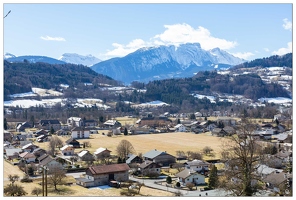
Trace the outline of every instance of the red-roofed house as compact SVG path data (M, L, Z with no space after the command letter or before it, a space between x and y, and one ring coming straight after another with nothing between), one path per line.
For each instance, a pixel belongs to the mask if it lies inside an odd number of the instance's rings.
M85 177L83 178L76 178L76 184L80 185L84 187L91 187L96 186L107 185L112 181L124 182L129 180L129 173L128 173L130 169L128 165L125 162L121 164L101 165L97 166L93 166L89 167L86 171Z

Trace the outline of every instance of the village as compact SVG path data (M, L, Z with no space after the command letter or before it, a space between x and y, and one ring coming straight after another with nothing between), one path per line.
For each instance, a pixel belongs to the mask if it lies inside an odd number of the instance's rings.
M90 188L107 186L115 188L122 189L121 196L130 196L139 195L141 187L151 180L150 187L160 190L169 191L175 196L180 196L184 195L182 191L207 191L203 194L211 196L210 191L216 188L209 184L209 178L214 165L217 169L217 176L222 175L230 166L227 160L223 159L220 148L222 144L221 139L227 139L234 135L239 135L240 118L221 116L217 113L213 116L204 117L200 112L196 112L193 116L189 114L182 114L174 117L168 113L158 116L154 116L150 113L138 119L131 116L111 119L101 123L97 120L88 120L77 117L70 117L64 124L57 120L41 120L33 124L27 121L18 123L8 123L8 128L4 132L4 159L14 167L18 166L25 174L26 179L43 178L45 169L50 177L50 172L64 170L67 174L78 173L74 180L66 185L75 185L85 188ZM290 192L292 183L292 174L288 172L292 162L292 130L287 118L279 114L272 119L253 119L256 126L249 139L255 141L266 148L272 147L273 152L265 152L271 162L259 162L256 173L260 178L263 185L263 190L275 196ZM164 144L169 143L170 138L179 137L172 143L173 149ZM192 140L187 144L177 145L179 141L183 143L188 141L184 139ZM206 137L204 145L198 137ZM42 182L43 194L44 195L44 182ZM195 147L190 146L191 141ZM218 194L213 192L212 196ZM140 138L138 141L133 138ZM166 139L158 138L162 136Z

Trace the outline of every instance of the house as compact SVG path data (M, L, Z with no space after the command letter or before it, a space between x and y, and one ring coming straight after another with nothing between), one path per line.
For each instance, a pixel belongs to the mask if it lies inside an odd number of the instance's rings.
M6 153L4 157L9 160L12 160L18 158L20 152L21 154L22 150L21 148L12 148L10 149L6 149Z
M173 156L167 153L168 152L159 151L155 149L156 150L152 150L144 154L143 155L144 161L153 161L153 162L158 164L162 166L169 166L171 164L176 162L176 157Z
M71 117L67 119L67 123L68 127L72 128L75 127L79 127L83 126L83 120L79 117Z
M280 188L281 188L285 187L287 183L291 183L289 184L292 185L292 174L287 174L289 173L275 171L274 173L268 175L263 179L262 179L265 183L267 188L268 188L275 192L280 192Z
M35 162L36 156L33 154L28 152L24 152L20 154L19 153L19 158L22 160L26 161L26 163Z
M142 163L143 161L143 159L136 155L132 154L131 153L128 157L128 159L126 161L127 164L138 163Z
M41 135L37 137L36 140L38 142L46 142L50 141L50 136L48 135Z
M226 126L222 129L227 133L228 136L232 136L230 135L236 134L236 130L231 126Z
M37 159L39 162L40 163L41 162L49 156L46 152L45 154L40 155Z
M28 152L32 152L36 149L39 148L39 147L31 143L24 145L22 148L23 151Z
M98 125L98 121L97 121L93 119L88 119L90 120L83 120L83 125L86 127L94 127Z
M51 130L51 126L54 130L60 130L61 128L61 122L60 124L59 120L40 120L39 123L39 125L38 125L40 129Z
M37 157L35 158L38 158L43 155L46 154L46 150L39 148L35 149L32 153Z
M8 131L4 130L4 136L3 137L4 141L12 142L12 139L14 135L12 135L14 134Z
M35 137L37 137L41 135L48 135L48 131L47 131L43 129L39 130L35 132Z
M75 148L80 148L80 144L79 141L78 141L75 139L71 137L71 138L65 141L66 144L71 145Z
M56 131L56 134L59 136L63 136L68 135L68 131L64 129L59 129L61 130Z
M71 137L74 139L78 139L89 138L90 136L90 130L86 128L80 127L76 127L72 129L71 132Z
M106 148L103 148L101 147L95 150L97 151L94 152L94 156L96 159L100 159L110 157L110 153L113 151L111 151Z
M186 166L184 167L193 171L200 172L205 172L209 171L211 164L205 161L194 159L196 160L190 161L188 161L183 164Z
M186 132L186 127L182 124L176 124L178 125L174 126L175 132Z
M211 134L214 136L223 137L229 134L223 129L221 128L214 128L213 130L212 128Z
M146 176L147 175L149 176L151 174L155 174L160 175L161 169L162 166L158 164L153 162L154 161L145 160L147 161L145 161L139 165L139 170L140 170L142 175Z
M261 179L265 178L269 175L276 172L283 172L283 170L282 169L278 169L269 167L266 165L258 165L257 168L257 172L256 172L261 178Z
M221 117L220 115L216 121L217 124L219 124L219 122L224 124L224 126L233 126L237 125L237 120L233 118L229 117Z
M138 122L139 125L142 126L146 125L152 127L159 127L166 126L172 122L169 118L165 117L145 117L143 118L139 121Z
M198 112L197 112L193 114L196 116L194 117L202 117L203 116L202 113Z
M20 144L20 141L26 141L27 140L27 136L26 135L16 134L18 135L14 135L12 139L12 141L15 141L16 143Z
M130 129L131 133L131 135L142 134L149 134L150 132L150 128L146 126L142 126L144 127L133 127Z
M62 148L60 148L62 155L66 156L70 156L74 155L74 149L73 145L67 145L63 146Z
M205 184L205 176L201 174L197 173L197 172L190 169L185 168L185 169L175 175L178 179L178 183L179 181L182 186L186 186L187 183L193 183L195 185L200 185Z
M275 157L280 159L284 162L288 162L292 161L292 152L288 151L287 151L281 150L283 151L280 151L276 154L274 155Z
M26 128L32 128L32 125L28 122L25 122L17 124L16 129L17 132L21 132L25 131Z
M93 153L92 155L88 150L83 150L81 151L77 154L77 155L79 159L79 160L84 161L93 161L94 159Z
M76 184L85 187L92 187L97 186L108 185L110 181L125 182L129 180L129 172L130 168L129 167L125 162L121 164L101 165L89 167L86 171L85 177L83 178L76 178Z
M121 127L121 123L119 121L115 120L106 120L108 121L104 122L104 125L109 128L114 128Z
M63 169L63 165L62 164L58 162L49 155L45 155L47 156L41 156L44 157L40 160L39 161L39 166L46 167L49 169L56 168L58 168Z

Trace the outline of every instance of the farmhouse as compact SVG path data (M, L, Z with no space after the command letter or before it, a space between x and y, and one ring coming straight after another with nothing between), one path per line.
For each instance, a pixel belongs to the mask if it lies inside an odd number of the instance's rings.
M186 132L186 127L182 124L177 124L174 128L176 132Z
M121 123L119 121L115 120L106 120L108 121L104 122L104 125L108 127L109 128L114 128L121 127Z
M178 177L178 182L182 183L181 184L181 185L186 186L187 183L192 183L196 185L206 184L205 183L205 176L189 169L184 169L184 170L176 174L177 179Z
M161 170L161 166L158 164L151 161L144 161L143 163L139 165L139 168L142 174L145 175L155 174L160 175Z
M73 145L74 148L80 148L80 145L79 140L78 142L75 138L74 140L72 137L70 138L64 142L69 145Z
M63 146L62 148L60 148L62 155L67 156L75 155L74 154L74 149L73 145L67 145Z
M96 150L94 153L95 158L99 159L104 158L110 157L110 155L111 151L106 148L103 148L101 147L97 149Z
M191 170L194 171L199 172L204 171L208 171L211 164L207 162L200 160L194 159L196 160L186 162L184 163L186 168Z
M85 177L83 178L76 178L76 184L85 187L92 187L96 186L107 185L112 181L124 182L129 180L129 173L128 173L130 169L128 165L125 163L121 164L117 164L105 165L93 166L89 167L86 171Z
M144 154L143 153L143 157L145 161L153 161L153 162L158 164L162 166L168 166L172 163L175 163L177 158L165 152L159 151L155 149L156 150L152 150Z
M94 156L87 150L84 150L80 151L77 155L79 159L79 160L84 161L92 161L94 160Z
M19 155L20 159L25 161L26 163L35 162L36 156L33 154L28 152L24 152L20 154Z

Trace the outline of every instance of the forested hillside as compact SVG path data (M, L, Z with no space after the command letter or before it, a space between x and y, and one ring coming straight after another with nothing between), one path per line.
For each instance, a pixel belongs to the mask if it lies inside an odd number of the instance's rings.
M86 83L92 83L95 85L99 83L103 83L113 85L118 85L119 83L111 78L104 75L98 74L89 68L85 66L81 65L69 64L59 64L35 63L24 62L22 63L10 63L4 60L4 95L8 95L17 93L21 93L30 92L32 87L38 87L46 89L56 88L61 84L66 84L72 87L77 87L81 84Z
M289 53L282 56L276 55L269 57L258 59L256 59L252 61L243 63L234 67L233 68L233 69L240 68L246 68L257 67L259 66L264 68L267 67L287 67L292 68L292 62L293 56L292 58L292 53Z

